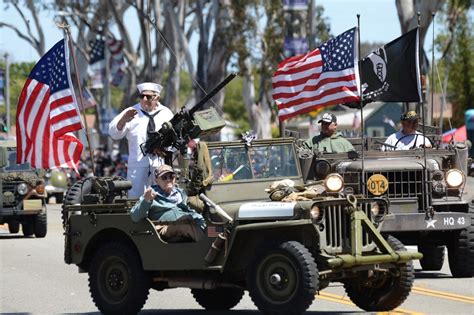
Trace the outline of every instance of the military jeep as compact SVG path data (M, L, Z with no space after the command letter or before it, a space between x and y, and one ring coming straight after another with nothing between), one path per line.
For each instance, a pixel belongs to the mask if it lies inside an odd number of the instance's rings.
M45 188L43 184L41 188L36 186L44 174L44 171L32 169L29 163L16 164L16 148L0 142L0 192L0 224L8 223L8 228L10 233L18 233L21 225L24 236L35 236L39 238L45 237L47 233L47 213L44 198L29 196L30 190L35 189L38 191Z
M89 178L75 183L66 194L63 206L65 237L65 263L79 266L79 272L88 272L91 297L102 313L136 313L144 306L151 287L158 291L179 287L189 288L196 301L206 310L227 310L237 305L247 289L258 310L270 314L301 314L310 306L317 293L333 282L342 282L348 295L355 304L366 311L387 311L397 307L409 296L414 278L412 260L422 258L420 253L406 251L402 243L393 236L382 238L379 232L389 207L386 198L364 198L358 195L344 193L342 177L337 174L328 174L323 180L304 183L294 138L265 140L200 143L191 158L182 158L179 163L180 183L188 192L190 205L203 214L207 223L206 235L198 241L181 240L173 242L165 240L156 230L157 222L145 219L135 224L130 217L130 210L136 200L126 199L126 193L132 184L122 178ZM275 182L290 184L274 186Z
M305 180L316 180L325 178L328 173L335 172L341 175L344 180L346 193L359 194L367 198L384 197L388 198L390 206L381 229L382 233L395 236L406 245L416 245L423 256L420 262L423 270L440 270L443 266L446 246L448 250L449 266L453 277L472 277L474 273L474 204L467 200L465 190L467 167L467 148L463 143L451 144L442 147L438 140L432 136L433 148L421 148L403 151L381 151L385 138L364 138L364 150L362 154L362 138L349 139L356 148L356 152L332 154L324 153L311 154L300 149L300 155L306 162Z

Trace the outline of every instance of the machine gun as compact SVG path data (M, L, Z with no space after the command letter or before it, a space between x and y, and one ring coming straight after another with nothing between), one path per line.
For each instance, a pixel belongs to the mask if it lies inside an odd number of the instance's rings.
M231 73L208 94L189 110L183 107L178 113L176 113L170 121L163 124L159 131L148 133L148 140L140 145L143 154L154 154L156 149L163 150L169 147L173 147L177 149L183 154L186 152L188 141L195 138L211 134L219 131L225 126L225 122L213 107L205 110L199 110L202 106L232 80L236 77L237 73Z

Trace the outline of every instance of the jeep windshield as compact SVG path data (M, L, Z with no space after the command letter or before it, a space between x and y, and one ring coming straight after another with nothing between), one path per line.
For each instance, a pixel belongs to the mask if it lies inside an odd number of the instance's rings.
M291 177L298 176L295 153L291 144L276 144L272 145L253 146L248 148L243 145L239 146L228 146L216 147L209 149L214 178L215 182L224 182L237 180L267 179L272 178Z
M7 165L2 168L2 171L9 172L27 171L31 171L32 169L30 163L27 163L17 164L17 155L16 151L10 150L8 150L7 153L8 158L7 161Z

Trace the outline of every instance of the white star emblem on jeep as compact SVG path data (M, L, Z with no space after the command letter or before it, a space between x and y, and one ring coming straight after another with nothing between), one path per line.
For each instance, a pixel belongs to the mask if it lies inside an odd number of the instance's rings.
M431 228L429 227L435 228L435 223L438 221L436 220L431 219L429 220L425 220L426 224L427 224L426 228Z

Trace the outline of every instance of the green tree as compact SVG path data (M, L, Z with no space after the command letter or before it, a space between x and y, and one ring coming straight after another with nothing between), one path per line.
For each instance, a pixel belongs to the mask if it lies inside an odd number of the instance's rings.
M472 21L467 21L466 16L463 16L464 21L460 23L459 29L457 31L459 32L453 52L453 62L451 66L448 87L448 94L455 110L453 110L453 125L458 126L464 124L464 114L467 109L474 108L474 46L473 25Z
M10 82L9 86L10 90L10 121L13 126L15 124L16 110L19 97L22 89L25 83L27 78L35 63L33 62L26 62L22 63L14 63L9 65ZM6 115L6 107L2 106L0 109L0 116ZM4 69L4 63L0 66Z
M453 107L452 110L453 116L451 121L453 126L459 126L464 124L464 114L466 110L474 107L474 24L472 18L472 4L466 0L451 0L444 6L439 18L439 22L446 26L445 30L438 35L436 39L436 44L437 50L443 52L439 64L441 79L443 83L443 89ZM435 92L440 90L439 85L435 85Z

